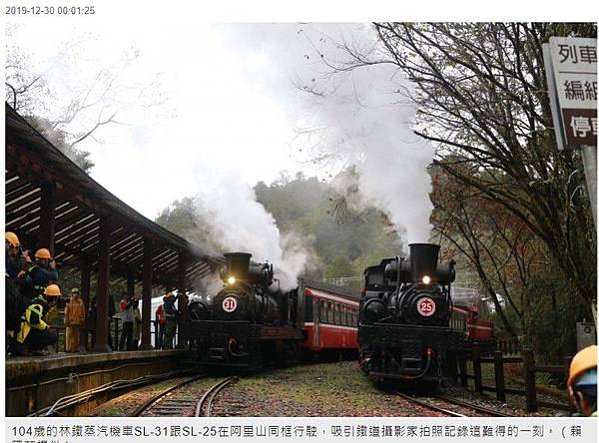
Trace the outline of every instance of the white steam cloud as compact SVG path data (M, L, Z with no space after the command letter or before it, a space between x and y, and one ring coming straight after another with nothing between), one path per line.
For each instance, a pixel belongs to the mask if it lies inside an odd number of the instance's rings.
M415 110L407 101L399 103L400 98L396 90L411 87L401 73L390 65L378 65L335 74L324 64L342 65L348 58L340 43L366 51L378 49L373 31L368 24L325 25L295 25L250 24L235 26L231 34L233 47L248 47L247 60L240 60L256 86L274 97L285 110L290 123L298 127L300 135L293 141L293 147L307 155L307 159L318 157L333 162L320 164L330 167L334 171L353 163L360 174L360 190L364 203L374 205L387 212L399 232L406 231L409 242L425 242L429 240L431 226L429 222L432 205L429 196L431 185L427 170L435 151L429 143L416 137L412 131ZM267 70L255 68L256 53L262 61L261 67L268 66ZM315 93L300 91L303 85Z
M431 163L434 151L430 144L419 141L412 133L410 120L414 111L407 105L393 104L391 95L376 85L388 85L389 72L363 69L351 72L351 77L338 84L334 94L318 99L319 104L314 113L305 119L304 126L326 128L318 132L318 148L321 155L328 153L339 157L356 166L359 173L359 189L364 203L376 206L387 212L398 231L406 231L409 242L425 242L429 239L431 227L429 221L432 205L429 196L431 189L430 177L427 172L427 166Z
M425 242L429 240L432 204L429 197L431 185L427 169L435 152L431 145L416 138L411 129L415 110L408 103L400 104L396 92L399 87L409 87L406 80L391 67L383 65L332 75L322 60L339 64L346 56L336 43L343 41L365 48L373 47L375 41L369 25L297 25L250 24L246 25L221 25L229 46L240 54L239 70L260 94L270 98L284 113L290 124L300 129L300 136L290 143L296 152L308 153L308 160L317 156L332 160L333 173L350 164L355 165L359 173L361 199L364 204L377 206L388 213L397 230L406 233L409 242ZM240 178L239 171L212 171L202 170L197 173L206 179L198 197L203 207L211 209L211 231L224 250L250 252L254 261L268 261L273 264L283 289L293 289L310 256L295 235L282 235L273 218L256 199L253 189ZM301 91L301 85L308 85L316 94ZM268 131L268 121L264 121L264 131Z
M210 221L211 229L218 242L227 252L251 252L253 261L262 262L267 260L275 267L275 275L280 281L282 290L288 290L297 286L297 278L303 270L308 257L299 240L293 235L282 236L274 219L256 199L253 189L239 178L233 171L225 176L212 181L209 185L205 186L198 196L204 206L209 207L213 217Z

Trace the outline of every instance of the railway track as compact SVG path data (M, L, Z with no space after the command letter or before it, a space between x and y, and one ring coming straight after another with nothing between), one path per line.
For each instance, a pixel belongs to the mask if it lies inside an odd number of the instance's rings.
M448 416L455 417L470 417L475 416L498 417L509 417L510 415L488 408L453 398L441 395L435 395L428 400L424 400L399 392L395 392L396 395L408 401L431 410L442 413ZM474 411L476 414L468 414L467 411ZM456 405L461 412L457 412L455 409Z
M211 412L212 404L214 400L217 396L219 392L231 383L237 381L238 377L233 376L224 379L218 382L209 389L205 393L198 402L195 411L195 416L200 416L209 417Z
M457 406L468 408L472 409L486 416L495 417L508 417L513 416L496 410L460 400L450 397L442 395L437 395L433 398L438 399Z
M198 401L198 396L203 392L193 388L193 383L206 377L202 376L196 376L181 381L157 394L149 399L141 405L133 412L132 416L171 416L175 417L190 416L210 416L213 401L221 390L231 383L237 380L237 377L230 377L220 380L203 393Z

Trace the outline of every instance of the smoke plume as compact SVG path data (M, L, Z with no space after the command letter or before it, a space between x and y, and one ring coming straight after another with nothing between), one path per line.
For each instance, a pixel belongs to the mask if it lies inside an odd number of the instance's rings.
M252 66L252 56L259 52L261 59L270 60L268 72L248 69L247 75L265 92L277 97L281 107L286 110L289 121L297 127L298 137L291 143L300 159L318 163L322 169L328 169L331 175L350 165L355 165L360 175L359 189L365 204L374 205L387 212L399 232L407 231L409 242L428 241L430 233L429 219L432 207L429 195L431 188L427 167L432 161L434 150L430 144L416 137L412 131L415 109L397 93L398 89L411 87L407 80L392 66L380 65L347 70L333 68L347 66L349 57L345 47L376 57L379 47L370 25L354 24L280 25L260 24L256 25L237 25L232 33L232 45L247 45L249 54L246 65Z
M293 289L297 284L297 279L304 267L309 256L302 246L299 238L291 234L286 236L281 235L274 219L256 199L253 189L246 183L242 181L234 171L229 171L229 173L204 186L198 197L205 206L210 208L213 215L212 219L207 221L211 224L211 229L224 251L237 252L251 252L253 261L272 263L275 269L275 277L279 279L283 290Z

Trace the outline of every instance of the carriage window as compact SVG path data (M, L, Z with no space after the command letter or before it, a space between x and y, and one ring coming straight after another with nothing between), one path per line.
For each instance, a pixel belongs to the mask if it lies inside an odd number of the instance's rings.
M305 297L305 304L306 302L304 321L308 322L312 322L313 320L313 298L311 297Z
M326 323L327 319L326 314L326 303L324 300L320 300L319 305L320 303L320 312L319 319L320 323Z
M332 324L334 319L333 314L334 314L333 309L333 305L330 301L326 304L328 305L327 314L328 323L331 324Z
M335 307L335 324L339 325L341 322L341 307L339 303L334 303Z

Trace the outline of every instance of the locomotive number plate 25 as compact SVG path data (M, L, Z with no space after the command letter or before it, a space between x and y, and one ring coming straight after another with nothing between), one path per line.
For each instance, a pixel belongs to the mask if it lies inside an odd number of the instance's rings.
M427 297L422 297L424 298L419 299L417 303L417 309L419 314L426 317L433 315L436 309L435 302L431 298Z
M238 302L237 304L237 299L234 297L226 297L222 302L222 307L225 312L234 312L237 308Z

